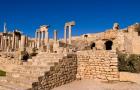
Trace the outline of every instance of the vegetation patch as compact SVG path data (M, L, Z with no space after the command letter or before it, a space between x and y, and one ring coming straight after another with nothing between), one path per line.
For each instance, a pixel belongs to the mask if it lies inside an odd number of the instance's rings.
M119 65L118 63L119 67L119 71L123 71L136 73L140 73L140 55L134 54L125 54L119 53L118 55Z
M6 76L6 72L1 70L0 71L0 76Z

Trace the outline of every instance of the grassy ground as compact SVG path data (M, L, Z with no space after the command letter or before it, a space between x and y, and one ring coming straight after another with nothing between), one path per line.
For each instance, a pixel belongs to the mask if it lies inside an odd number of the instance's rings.
M6 72L1 70L0 71L0 76L6 76Z

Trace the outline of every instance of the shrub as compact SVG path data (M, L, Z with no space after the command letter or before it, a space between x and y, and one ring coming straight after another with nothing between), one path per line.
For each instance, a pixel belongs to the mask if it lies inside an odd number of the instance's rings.
M29 55L27 51L21 51L21 60L26 61L27 61L27 60L29 57Z
M123 54L122 53L118 54L119 65L118 63L119 67L119 71L124 71L138 73L140 72L140 55L133 54L127 55L129 54Z
M118 62L119 70L120 71L127 71L127 54L123 54L119 53L118 55L118 59L119 63Z
M0 71L0 76L6 76L6 72L1 70Z

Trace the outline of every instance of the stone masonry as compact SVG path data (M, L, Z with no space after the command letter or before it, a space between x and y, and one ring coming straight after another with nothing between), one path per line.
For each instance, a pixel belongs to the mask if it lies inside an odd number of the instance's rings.
M38 82L35 82L32 84L33 88L29 90L49 90L55 87L57 87L64 84L68 83L76 79L99 79L102 81L118 81L119 79L119 74L117 64L118 66L117 56L116 51L106 51L100 50L94 51L90 50L88 51L80 51L75 54L71 54L66 56L59 60L59 62L54 64L55 65L50 68L50 71L46 72L45 71L45 75L38 78Z
M72 54L68 55L59 60L59 62L54 64L55 65L51 67L50 70L51 71L45 72L45 75L38 78L38 82L35 82L32 84L33 88L28 90L49 90L55 87L57 87L64 84L69 83L75 80L76 79L77 69L77 58L75 54Z
M6 71L6 77L0 79L0 83L7 83L5 84L10 85L16 90L15 87L21 88L19 90L27 89L32 90L49 90L56 87L69 83L77 79L97 79L103 81L119 81L120 75L118 69L118 65L117 52L121 52L133 54L140 54L140 24L137 23L128 27L124 29L120 29L119 24L115 23L111 30L110 28L104 32L92 34L86 34L79 36L73 37L71 31L73 25L74 27L75 21L65 23L64 30L64 39L57 40L57 31L54 31L54 39L49 39L49 34L48 30L50 25L43 25L37 30L35 34L35 38L30 38L22 34L20 31L16 30L13 32L8 32L5 24L4 32L0 33L0 69ZM20 53L26 49L29 54L29 56L26 62L19 59ZM69 31L68 36L66 35Z
M96 51L90 50L86 51L81 51L77 52L78 67L77 72L77 78L84 79L99 79L105 81L119 80L118 64L117 55L115 51L108 51L98 50Z

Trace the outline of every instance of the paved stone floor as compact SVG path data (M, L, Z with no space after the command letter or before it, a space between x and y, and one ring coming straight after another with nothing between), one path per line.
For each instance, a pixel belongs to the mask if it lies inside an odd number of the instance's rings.
M101 82L93 80L79 80L81 81L76 81L69 84L58 87L52 90L140 90L140 85L135 83L129 82L111 82L109 83L105 82Z

